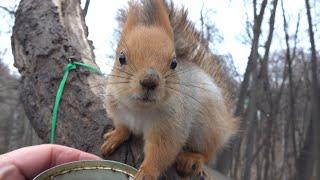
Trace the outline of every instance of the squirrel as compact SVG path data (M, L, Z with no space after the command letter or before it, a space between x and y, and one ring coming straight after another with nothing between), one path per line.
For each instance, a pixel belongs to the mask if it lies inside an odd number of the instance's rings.
M203 180L207 176L203 167L214 157L221 148L225 146L231 137L236 134L238 126L238 120L232 116L231 109L232 105L227 88L226 77L210 51L201 42L201 35L187 18L187 10L175 8L173 4L168 4L163 0L142 0L138 2L130 2L128 10L123 13L122 31L116 51L116 59L111 72L108 77L106 90L108 94L106 101L106 109L109 116L113 121L115 128L104 135L104 142L101 148L102 154L106 156L111 154L117 147L129 138L131 134L142 135L144 139L144 159L134 179L138 180L147 179L156 179L170 166L174 164L180 176L196 176Z

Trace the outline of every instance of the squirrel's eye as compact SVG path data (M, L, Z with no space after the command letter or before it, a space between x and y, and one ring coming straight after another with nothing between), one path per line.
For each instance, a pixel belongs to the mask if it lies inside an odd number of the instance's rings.
M118 58L121 65L127 64L126 63L126 58L124 52L120 52L119 57Z
M170 68L174 70L175 69L177 65L177 61L175 57L174 57L171 62Z

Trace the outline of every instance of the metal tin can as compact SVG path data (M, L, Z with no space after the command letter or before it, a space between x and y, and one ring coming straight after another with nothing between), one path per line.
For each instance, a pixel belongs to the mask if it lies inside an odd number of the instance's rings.
M45 171L40 174L33 179L35 180L92 180L132 180L137 171L136 169L128 165L118 162L106 160L101 161L77 161L56 166Z

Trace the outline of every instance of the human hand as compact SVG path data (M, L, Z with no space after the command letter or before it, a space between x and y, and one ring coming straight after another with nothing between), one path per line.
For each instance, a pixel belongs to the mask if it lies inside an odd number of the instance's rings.
M58 145L45 144L41 145L27 147L23 148L1 155L0 156L0 180L19 180L32 179L41 172L51 167L61 164L74 161L81 160L99 160L99 157L76 149L64 146Z

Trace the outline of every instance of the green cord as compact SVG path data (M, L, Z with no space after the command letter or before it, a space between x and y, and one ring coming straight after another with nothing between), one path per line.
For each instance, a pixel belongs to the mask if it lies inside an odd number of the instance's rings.
M74 61L70 63L63 69L64 74L59 86L56 96L53 110L51 122L50 141L51 145L55 143L55 138L56 126L58 110L62 94L70 71L74 70L75 69L80 66L84 67L90 71L96 73L100 75L102 75L101 71L100 71L96 68L90 65L82 63L77 61Z

